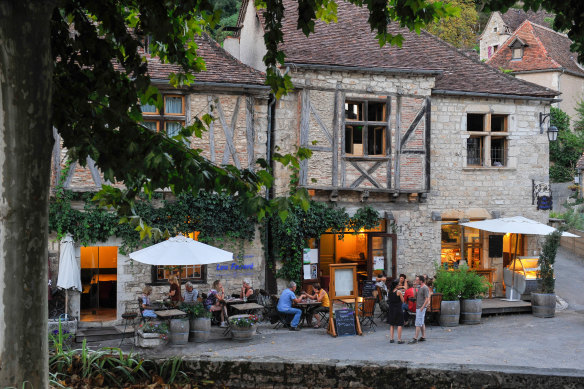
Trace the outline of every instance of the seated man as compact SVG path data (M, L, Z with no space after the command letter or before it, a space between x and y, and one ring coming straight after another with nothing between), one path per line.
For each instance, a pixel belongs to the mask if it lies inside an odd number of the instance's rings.
M417 290L413 286L412 281L406 281L407 288L404 294L404 302L402 306L404 313L404 321L408 321L410 313L415 316L416 306L415 298Z
M183 296L183 301L186 303L193 303L197 302L198 294L198 290L194 289L194 286L190 281L185 284L185 292Z
M301 302L304 296L304 293L296 299L295 291L297 286L295 282L291 281L288 285L288 288L283 291L280 297L277 307L278 312L285 314L295 315L290 325L290 331L299 331L298 325L301 317L302 311L296 308L292 308L292 304Z

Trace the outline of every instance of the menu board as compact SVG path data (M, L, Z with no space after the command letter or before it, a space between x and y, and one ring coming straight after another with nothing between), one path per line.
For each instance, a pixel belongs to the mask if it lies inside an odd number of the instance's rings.
M355 322L355 311L347 309L341 310L335 310L335 319L336 331L338 336L343 336L356 335Z
M362 294L364 298L371 297L373 297L373 293L376 289L376 282L374 281L364 281L363 284L362 290Z
M335 272L335 296L348 296L353 295L353 284L354 276L353 269L336 269Z

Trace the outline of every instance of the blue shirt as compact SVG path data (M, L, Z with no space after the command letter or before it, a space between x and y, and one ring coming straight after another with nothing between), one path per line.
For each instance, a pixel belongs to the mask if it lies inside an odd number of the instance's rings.
M282 293L279 300L277 307L278 311L284 311L288 309L292 308L293 300L297 298L296 297L295 293L291 290L287 288Z

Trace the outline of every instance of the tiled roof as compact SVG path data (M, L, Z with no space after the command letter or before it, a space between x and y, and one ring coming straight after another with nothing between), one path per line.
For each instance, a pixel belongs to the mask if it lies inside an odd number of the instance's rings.
M196 74L195 84L199 82L226 83L242 84L261 85L265 85L265 74L244 64L229 54L207 35L203 34L202 36L197 36L195 40L198 46L197 54L205 60L206 66L206 70ZM147 56L148 68L148 72L151 78L156 79L165 79L169 78L170 73L175 73L181 70L179 66L161 63L158 58Z
M368 10L343 2L338 3L338 23L327 24L321 21L316 21L315 32L307 38L296 26L298 12L295 1L284 0L286 11L283 23L284 41L282 48L285 53L287 63L302 64L310 64L387 69L434 70L443 72L436 79L435 89L469 93L484 93L549 97L559 94L546 88L508 76L460 52L455 48L426 32L415 34L392 23L389 27L389 32L394 34L401 33L405 39L402 48L388 45L380 48L368 23Z
M509 69L516 72L544 70L567 70L584 77L584 70L581 69L576 62L577 55L570 51L571 40L565 35L554 31L526 20L487 62L490 65L496 68ZM517 37L528 46L524 48L523 58L520 60L512 60L512 51L509 47L515 40Z
M550 20L555 16L547 11L541 10L536 12L529 10L531 11L526 12L520 9L511 8L505 13L500 15L504 22L511 30L511 32L515 31L526 19L540 25L548 27L551 27L550 23L546 19Z

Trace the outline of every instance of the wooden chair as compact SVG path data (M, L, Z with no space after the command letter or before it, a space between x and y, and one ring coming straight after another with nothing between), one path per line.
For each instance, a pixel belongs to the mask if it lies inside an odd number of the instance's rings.
M383 320L386 320L388 312L387 297L385 290L378 286L376 289L377 289L377 302L379 306L380 310L380 315L379 313L378 319L383 317Z
M371 330L372 328L374 332L377 324L374 322L375 306L377 300L374 298L364 298L362 306L360 320L361 326L368 325Z
M431 322L438 323L439 318L441 306L442 297L443 297L441 293L433 293L431 296L431 301L429 306L426 312L426 319L430 324Z

